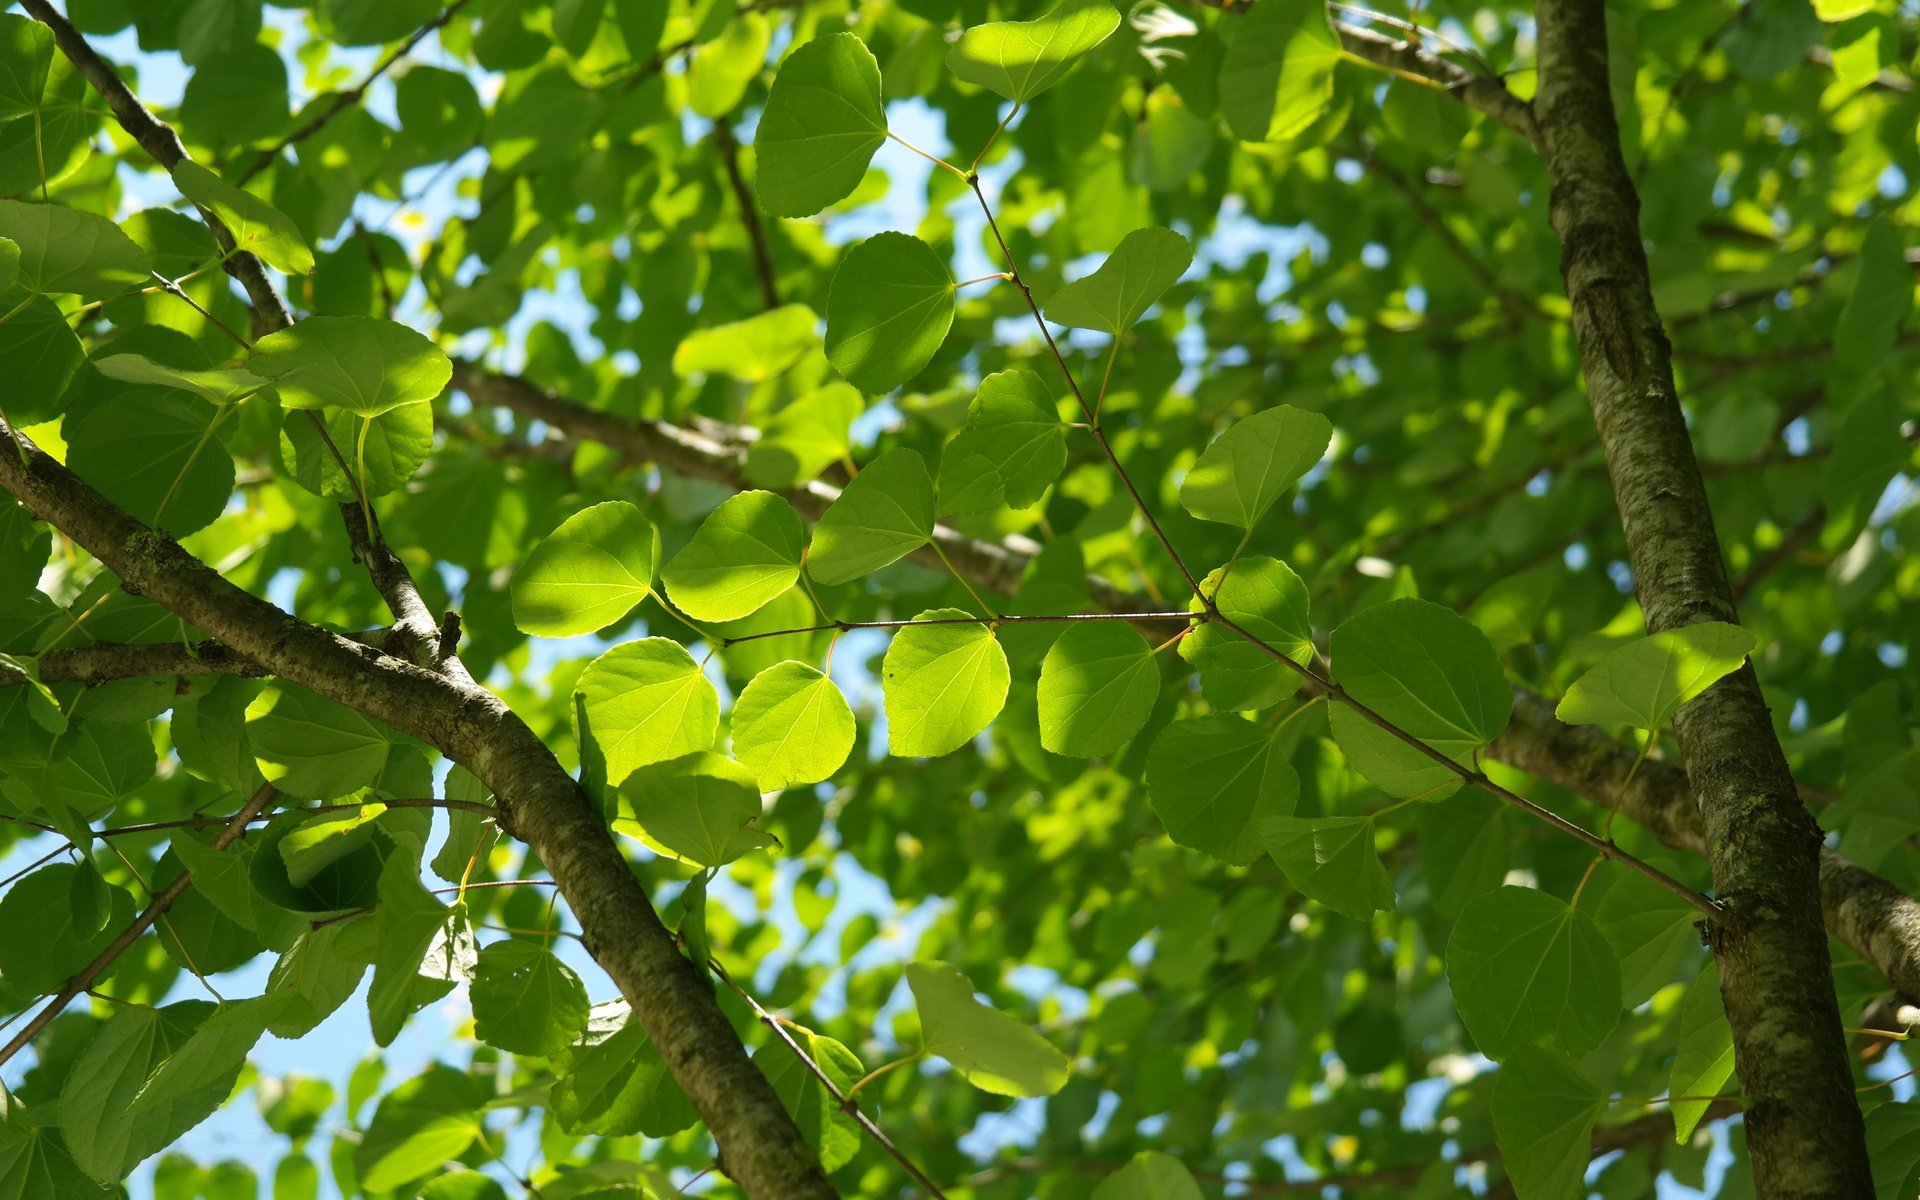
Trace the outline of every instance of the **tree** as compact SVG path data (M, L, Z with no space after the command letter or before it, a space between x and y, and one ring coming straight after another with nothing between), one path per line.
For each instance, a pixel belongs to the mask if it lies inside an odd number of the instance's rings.
M1403 16L1321 4L669 4L622 0L23 3L0 19L0 428L0 930L0 1200L116 1194L275 1197L951 1196L1450 1195L1471 1181L1531 1199L1706 1184L1709 1151L1733 1149L1719 1195L1911 1196L1920 1185L1920 1119L1900 1048L1920 995L1919 746L1906 661L1917 630L1914 302L1915 14L1893 3L1414 5ZM201 1163L189 1131L254 1092L272 1153ZM422 1071L388 1081L380 1052L450 1003L462 1018ZM318 1077L263 1077L248 1058L304 1036ZM377 1048L349 1071L322 1021L363 1020ZM134 83L183 77L172 106Z

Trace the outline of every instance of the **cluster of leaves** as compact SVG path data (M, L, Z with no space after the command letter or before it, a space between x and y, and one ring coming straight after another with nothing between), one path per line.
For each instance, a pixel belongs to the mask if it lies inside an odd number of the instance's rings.
M1194 1197L1206 1181L1318 1173L1360 1194L1447 1195L1494 1157L1522 1197L1582 1195L1596 1128L1641 1129L1648 1095L1677 1098L1596 1180L1609 1196L1705 1179L1714 1096L1732 1086L1731 1037L1688 897L1708 876L1642 829L1610 826L1636 874L1487 791L1596 827L1598 809L1502 764L1518 686L1556 697L1561 721L1641 733L1634 770L1649 768L1679 707L1758 652L1800 777L1827 792L1842 851L1912 891L1920 878L1892 849L1920 829L1915 739L1897 672L1916 636L1915 508L1881 499L1912 460L1911 270L1914 21L1888 4L1630 7L1614 50L1651 249L1725 538L1759 631L1710 623L1643 638L1586 413L1532 152L1442 91L1357 64L1321 5L1261 0L1248 13L916 1L893 6L327 0L263 20L252 0L69 4L78 27L193 68L172 119L194 159L132 187L141 164L41 23L0 14L0 411L120 507L306 619L361 633L389 624L338 519L347 504L463 619L465 661L573 765L690 952L744 981L721 997L789 1111L851 1195L913 1186L837 1097L857 1093L919 1169L983 1196ZM195 645L202 636L8 502L0 507L0 835L22 866L0 900L0 965L0 1011L25 1013L104 953L167 879L193 883L41 1036L0 1100L0 1197L103 1195L150 1157L157 1197L252 1195L252 1168L162 1152L248 1085L284 1146L275 1196L356 1195L481 1200L520 1185L548 1200L674 1193L715 1159L661 1052L572 950L536 860L496 834L485 787L402 733L289 684L182 668L108 682L59 675L62 652ZM390 1087L377 1054L341 1082L261 1079L247 1061L264 1040L304 1036L359 995L379 1048L463 986L473 1037ZM202 212L286 281L299 321L258 338ZM1510 65L1528 59L1526 13L1440 2L1421 16ZM1920 1171L1915 1108L1892 1102L1871 1117L1889 1195ZM210 820L270 787L286 809L236 840ZM1031 1129L971 1144L999 1097L1023 1100ZM963 163L927 165L900 141L930 123ZM272 962L216 1005L192 981ZM364 88L339 48L393 46ZM1856 970L1835 979L1855 1012L1876 986ZM794 1015L779 1037L752 1034L762 1005Z

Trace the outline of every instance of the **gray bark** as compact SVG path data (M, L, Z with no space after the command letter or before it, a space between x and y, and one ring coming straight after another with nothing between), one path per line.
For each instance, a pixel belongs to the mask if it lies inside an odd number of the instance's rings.
M1820 906L1820 828L1801 801L1751 666L1723 679L1678 713L1675 728L1703 824L1716 895L1728 909L1713 938L1743 1092L1752 1165L1759 1194L1771 1197L1853 1197L1873 1194L1863 1130L1832 982ZM1668 344L1655 304L1638 222L1638 197L1623 159L1609 85L1605 5L1601 0L1539 0L1539 86L1534 111L1551 189L1549 216L1563 247L1562 268L1595 422L1603 444L1647 628L1653 633L1704 621L1738 621L1703 482L1678 400Z

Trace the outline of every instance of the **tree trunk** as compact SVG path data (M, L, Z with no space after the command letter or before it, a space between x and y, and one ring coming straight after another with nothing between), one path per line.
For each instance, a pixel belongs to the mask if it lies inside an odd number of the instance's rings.
M1801 802L1751 666L1725 678L1678 712L1676 731L1706 836L1715 892L1727 910L1712 935L1743 1093L1753 1169L1759 1194L1772 1198L1871 1196L1873 1189L1821 919L1819 884L1820 828ZM1622 155L1610 91L1604 0L1538 0L1539 88L1534 109L1551 189L1550 219L1563 247L1562 268L1589 395L1621 517L1639 600L1651 633L1705 621L1738 621L1703 482L1678 400L1668 344L1655 304L1639 229L1637 194Z

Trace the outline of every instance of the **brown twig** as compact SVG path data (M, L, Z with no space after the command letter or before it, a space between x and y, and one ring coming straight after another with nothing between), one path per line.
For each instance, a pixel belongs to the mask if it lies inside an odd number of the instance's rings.
M61 989L0 1051L0 1064L4 1064L28 1044L75 998L90 988L96 979L176 902L191 883L191 871L184 871L154 895L147 907L87 966L70 978ZM277 793L271 784L263 784L240 811L233 816L211 844L213 850L222 851L242 837L251 821L263 811Z

